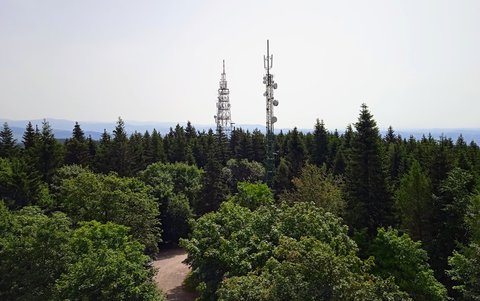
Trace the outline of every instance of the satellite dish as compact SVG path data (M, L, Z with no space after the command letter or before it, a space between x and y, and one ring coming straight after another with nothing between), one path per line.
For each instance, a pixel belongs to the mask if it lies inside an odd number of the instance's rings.
M278 100L273 100L273 104L274 106L278 106L279 103Z
M277 121L277 117L276 116L272 116L271 121L272 123L276 123Z
M274 89L277 89L278 86L277 83L274 83L273 86Z

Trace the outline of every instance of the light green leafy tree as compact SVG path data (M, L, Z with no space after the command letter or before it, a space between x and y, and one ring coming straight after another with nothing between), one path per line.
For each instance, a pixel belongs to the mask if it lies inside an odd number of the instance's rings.
M433 272L428 263L428 256L426 251L422 249L420 242L415 242L406 234L399 235L399 231L391 228L387 230L379 227L377 235L370 244L369 255L374 256L375 260L375 265L373 269L373 273L384 278L394 277L395 283L404 291L408 293L413 300L448 300L446 288L435 278Z

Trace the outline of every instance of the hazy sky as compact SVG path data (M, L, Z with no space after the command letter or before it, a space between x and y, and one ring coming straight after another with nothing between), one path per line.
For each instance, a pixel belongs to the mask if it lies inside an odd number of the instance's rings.
M268 37L274 58L273 74L278 85L275 96L281 104L276 108L277 127L312 127L316 118L323 119L329 129L342 129L357 119L361 103L367 103L380 127L408 128L455 127L480 127L480 1L405 0L353 1L187 1L13 0L0 0L0 118L18 119L61 118L84 121L115 121L119 115L125 120L183 122L189 120L196 124L212 124L222 63L225 58L233 121L239 124L264 124L265 110L263 75L263 58Z

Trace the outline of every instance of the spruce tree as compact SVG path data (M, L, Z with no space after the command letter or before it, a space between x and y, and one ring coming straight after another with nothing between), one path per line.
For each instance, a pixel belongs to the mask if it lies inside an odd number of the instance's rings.
M3 128L1 132L0 130L0 157L3 157L7 158L12 156L15 154L17 150L16 141L13 137L13 133L9 126L7 122L3 123Z
M110 134L105 129L101 136L95 156L94 163L94 168L97 172L104 173L109 173L112 169L112 164L113 164L111 155L112 149L112 143Z
M87 166L89 162L89 151L86 139L83 131L77 121L75 124L72 134L72 138L65 141L65 164L76 164L84 166Z
M286 159L290 162L290 177L297 177L300 173L305 163L307 154L306 153L305 147L303 143L302 138L296 127L288 134L288 150Z
M266 148L265 143L265 137L261 132L260 130L256 129L252 132L251 140L252 142L252 149L253 153L251 159L258 162L263 163L265 160L265 152Z
M42 123L42 128L38 143L35 147L35 152L37 159L37 167L42 177L43 181L49 183L51 180L55 171L60 165L62 162L63 152L62 145L55 139L53 131L48 121L44 120Z
M355 126L356 131L353 137L350 158L348 162L347 181L347 191L348 203L347 218L353 229L367 229L371 238L375 234L378 227L387 226L391 223L391 197L388 192L385 174L382 164L382 153L381 140L377 126L366 104L362 104L359 118Z
M113 132L112 147L112 152L111 150L112 158L112 169L122 176L126 176L130 175L130 159L128 156L128 139L127 134L125 130L125 125L123 120L119 117L115 128Z
M22 141L24 145L24 149L27 150L31 148L35 145L36 141L36 137L35 130L33 127L31 122L28 122L25 132L24 132Z
M151 137L151 151L152 155L151 156L151 163L160 162L166 162L166 157L164 145L164 141L161 136L159 132L158 133L156 129L153 129Z
M204 169L205 171L203 183L202 202L196 205L197 214L204 214L219 209L220 203L226 200L229 192L227 183L222 173L223 166L222 165L219 156L218 144L214 144L208 154L207 162Z
M328 136L323 120L319 121L317 118L314 129L313 140L313 152L311 155L311 159L313 163L319 167L326 163L328 152Z

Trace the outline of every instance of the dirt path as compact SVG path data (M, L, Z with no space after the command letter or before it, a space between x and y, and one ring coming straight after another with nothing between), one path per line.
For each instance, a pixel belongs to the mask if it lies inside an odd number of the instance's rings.
M185 290L182 284L189 271L189 267L182 262L186 259L187 255L185 251L181 249L169 249L171 250L166 250L160 253L159 257L153 262L153 266L157 268L158 272L154 279L157 284L167 296L167 301L191 301L195 300L196 295Z

